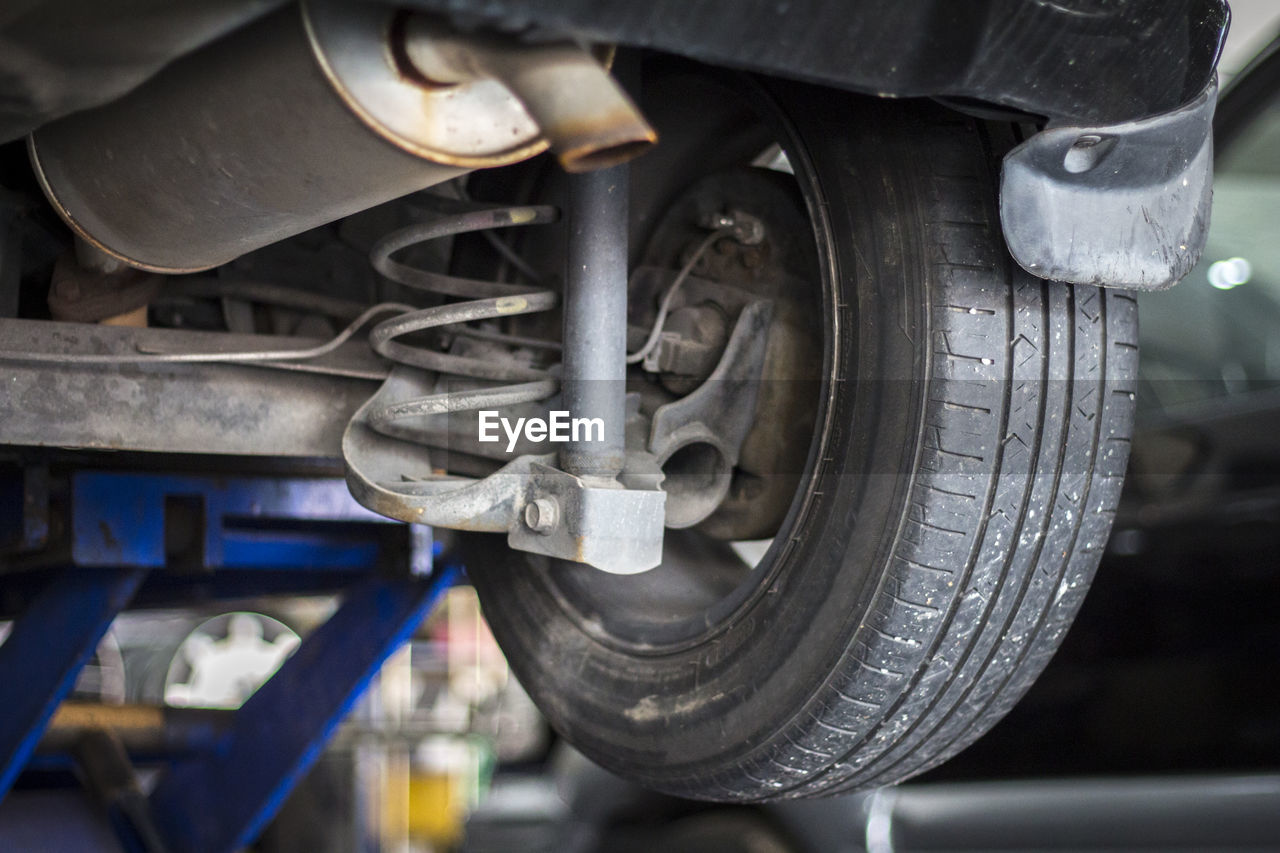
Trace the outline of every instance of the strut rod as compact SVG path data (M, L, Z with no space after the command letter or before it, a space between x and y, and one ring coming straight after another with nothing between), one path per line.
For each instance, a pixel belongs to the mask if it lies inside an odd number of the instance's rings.
M574 440L562 446L559 457L562 470L577 476L613 480L622 471L624 460L629 183L629 168L626 164L570 176L568 257L563 312L563 400L572 418L599 419L603 424L603 440ZM586 430L579 438L599 439L594 431Z

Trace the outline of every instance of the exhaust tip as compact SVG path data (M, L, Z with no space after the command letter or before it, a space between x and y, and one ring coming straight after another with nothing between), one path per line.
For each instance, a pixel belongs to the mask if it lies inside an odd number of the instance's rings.
M582 173L622 164L644 153L657 142L657 134L610 72L592 53L569 41L533 45L497 35L464 35L427 16L414 15L405 20L398 38L401 61L416 79L430 81L434 85L489 79L499 82L521 103L567 172Z
M563 169L571 173L583 173L618 165L625 163L647 152L656 144L657 136L650 130L645 136L600 145L596 139L586 143L552 146Z

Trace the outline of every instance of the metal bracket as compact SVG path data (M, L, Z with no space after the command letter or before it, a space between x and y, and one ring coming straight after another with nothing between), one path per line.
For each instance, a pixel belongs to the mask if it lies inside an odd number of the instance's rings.
M592 565L617 574L633 574L653 568L661 562L663 509L666 496L655 484L652 489L625 488L620 485L598 486L547 465L534 463L531 467L531 477L524 505L542 514L523 513L521 523L509 530L508 543L512 548ZM550 510L555 522L549 525L541 522L547 513L545 507Z
M429 377L422 372L397 368L375 395L353 417L343 437L343 454L347 464L347 483L358 502L378 513L407 522L478 532L507 533L512 547L588 564L613 573L633 573L654 567L660 559L662 502L666 499L655 478L642 490L597 486L555 468L555 453L519 456L483 479L433 475L429 448L381 435L368 426L368 414L387 402L429 392ZM550 537L527 529L525 507L538 498L565 499L559 510L562 523ZM585 530L603 535L601 548L582 539ZM406 479L403 472L423 471L423 479ZM642 514L647 522L636 525Z
M1056 126L1034 135L1005 155L999 207L1005 238L1015 260L1031 274L1048 280L1150 291L1171 288L1195 266L1206 244L1212 195L1212 123L1217 93L1216 78L1198 97L1174 111L1135 121L1096 127Z

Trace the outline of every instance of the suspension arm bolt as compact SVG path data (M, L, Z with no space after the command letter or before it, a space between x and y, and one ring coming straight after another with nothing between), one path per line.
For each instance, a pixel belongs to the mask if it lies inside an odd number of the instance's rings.
M538 534L547 535L551 533L557 525L559 520L559 508L557 502L552 498L538 498L526 504L524 511L524 520L527 527Z

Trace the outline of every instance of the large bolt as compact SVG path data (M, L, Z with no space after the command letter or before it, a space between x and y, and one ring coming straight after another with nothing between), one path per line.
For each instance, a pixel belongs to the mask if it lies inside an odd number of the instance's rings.
M549 535L558 524L559 510L557 502L552 498L538 498L526 504L524 511L524 522L533 532L543 535Z

